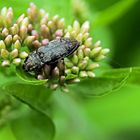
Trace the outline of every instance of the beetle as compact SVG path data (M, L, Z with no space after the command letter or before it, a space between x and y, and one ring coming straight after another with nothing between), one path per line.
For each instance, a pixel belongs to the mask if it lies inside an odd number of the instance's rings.
M80 45L80 44L76 39L66 38L60 38L58 39L57 39L50 41L48 45L39 47L39 48L34 51L30 54L29 55L25 60L23 65L23 69L27 72L33 72L38 73L45 64L52 65L56 63L60 60L65 58L72 54L73 52L77 50Z

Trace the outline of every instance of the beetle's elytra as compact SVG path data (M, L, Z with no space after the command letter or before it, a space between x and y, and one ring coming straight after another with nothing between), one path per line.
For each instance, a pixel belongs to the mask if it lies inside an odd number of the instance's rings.
M46 64L50 65L55 63L59 61L58 60L62 59L72 54L80 45L80 44L77 40L68 38L59 38L61 39L56 39L50 42L49 43L47 46L43 46L32 52L26 59L23 65L23 69L28 72L35 72L40 71L41 68Z

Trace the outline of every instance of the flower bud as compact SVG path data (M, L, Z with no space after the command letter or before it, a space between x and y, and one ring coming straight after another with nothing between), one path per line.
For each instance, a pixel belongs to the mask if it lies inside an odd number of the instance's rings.
M51 84L50 87L52 90L56 90L58 88L58 84Z
M88 76L86 72L87 71L80 71L79 76L82 78L86 78Z
M90 48L86 47L84 50L84 54L85 56L89 56L90 52L91 52Z
M10 46L12 43L12 35L8 35L5 39L4 41L6 45L6 46Z
M73 67L73 63L67 58L64 59L65 65L67 68L72 68Z
M25 14L22 14L17 20L17 24L20 25L23 20L25 16Z
M101 40L97 41L94 45L95 49L96 48L101 46L101 41L99 41Z
M41 30L41 34L44 38L48 38L50 34L50 31L48 27L44 24L45 25L41 25L41 29L39 30Z
M56 67L52 70L52 75L54 78L58 78L60 73L59 74L59 69L60 68Z
M17 24L14 24L14 26L10 28L11 34L14 35L18 34L19 30L19 28Z
M13 59L13 62L11 62L17 66L21 64L21 59L20 58L17 58Z
M44 73L47 78L50 76L51 66L46 64L45 64L43 69Z
M20 50L19 49L21 48L21 44L19 40L18 40L14 43L13 48Z
M13 42L14 44L17 40L20 41L21 39L17 34L13 36Z
M81 33L83 33L83 34L89 31L90 26L89 25L89 21L85 21L81 27Z
M106 57L104 55L100 55L96 57L95 60L96 61L100 61Z
M65 73L66 75L71 74L71 69L65 69Z
M24 51L20 53L19 56L20 58L25 59L28 55L28 53Z
M22 24L21 26L26 26L26 28L29 24L29 20L28 17L25 17L22 21L21 25Z
M9 52L5 49L1 49L1 57L5 59L9 57Z
M3 67L8 66L10 65L10 61L8 60L4 60L1 64Z
M93 71L88 71L87 73L88 77L93 78L95 77L95 73L91 72Z
M35 40L35 36L27 36L24 42L27 46L31 46L34 40Z
M73 24L73 30L77 33L79 33L80 29L80 24L76 19Z
M79 67L73 66L72 69L72 73L74 74L78 74L79 72Z
M79 64L78 63L78 56L74 54L72 57L72 63L75 65Z
M82 49L78 49L77 54L79 60L82 60L84 56L83 50Z
M101 55L105 55L111 50L107 48L103 49L102 49L100 53Z
M100 66L99 65L98 63L91 63L93 64L89 64L86 68L86 70L91 71Z
M2 36L5 37L9 35L9 32L7 28L4 28L2 31Z
M66 19L62 18L58 21L58 29L63 29L65 25L65 20Z
M27 27L23 25L20 27L20 36L23 40L27 35Z
M87 66L88 65L88 61L86 60L81 60L83 61L79 62L78 66L80 70L84 70Z
M18 49L14 49L14 50L10 52L11 59L12 58L16 58L18 55Z
M76 38L78 40L76 41L82 42L83 34L81 33L79 33Z
M86 47L90 47L92 44L92 38L91 37L87 39L84 44Z
M35 48L39 48L41 45L41 44L38 40L34 40L36 41L32 41L34 42L32 43Z
M44 76L40 74L37 76L38 81L39 80L43 80L44 78Z
M5 49L6 48L5 44L3 40L0 40L0 49Z
M91 58L95 58L100 52L102 48L100 47L96 47L98 48L93 48L91 52L90 51L90 56Z
M43 46L45 46L49 44L49 40L47 39L43 39L41 43L42 43Z

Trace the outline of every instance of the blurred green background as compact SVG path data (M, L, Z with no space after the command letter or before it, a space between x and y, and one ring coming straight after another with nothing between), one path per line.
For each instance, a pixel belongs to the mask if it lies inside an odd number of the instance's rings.
M56 126L56 133L55 140L140 140L140 87L135 86L131 85L125 85L125 87L106 96L100 97L86 98L82 98L73 94L69 95L56 92L50 100L50 112ZM15 18L24 12L25 13L28 6L30 2L34 2L39 8L43 8L47 10L51 15L59 14L60 16L65 18L67 25L71 24L75 18L81 22L88 19L91 23L91 34L94 41L101 40L103 47L107 47L111 50L106 63L115 68L124 67L136 66L140 66L140 0L72 0L33 0L35 1L27 0L3 0L5 1L0 0L0 8L5 7L13 7L15 14ZM1 138L5 133L4 129L1 134L0 140L5 140ZM7 133L10 137L10 132L6 132ZM12 140L12 137L9 139Z

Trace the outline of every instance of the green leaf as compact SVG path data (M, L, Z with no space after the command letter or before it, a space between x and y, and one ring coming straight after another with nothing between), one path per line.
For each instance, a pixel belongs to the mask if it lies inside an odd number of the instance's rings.
M24 113L21 117L14 120L10 123L11 129L16 139L17 140L52 140L54 136L55 131L53 122L52 121L47 115L42 114L35 111L31 111L27 113Z
M126 68L124 69L118 69L110 70L104 73L101 77L97 77L93 79L87 79L82 81L76 86L72 87L72 90L79 93L80 94L87 97L91 96L100 96L108 94L111 92L119 89L127 83L125 82L130 82L130 81L134 83L135 80L135 83L137 78L139 79L140 75L138 73L139 77L137 77L138 76L134 74L138 71L140 72L140 68Z
M44 86L38 85L32 85L19 83L13 82L15 83L9 83L5 84L2 88L4 93L10 95L14 96L20 100L21 101L27 104L31 107L45 114L46 114L47 106L47 101L51 94L52 94L52 90L50 90Z
M129 10L137 1L138 0L120 0L120 1L116 3L112 6L99 13L96 14L92 21L92 23L94 27L94 28L100 26L104 26L109 24L119 18Z
M45 84L48 80L48 79L43 80L39 80L35 79L35 77L26 72L20 67L19 66L16 70L16 75L23 81L29 84L36 85L41 85Z

